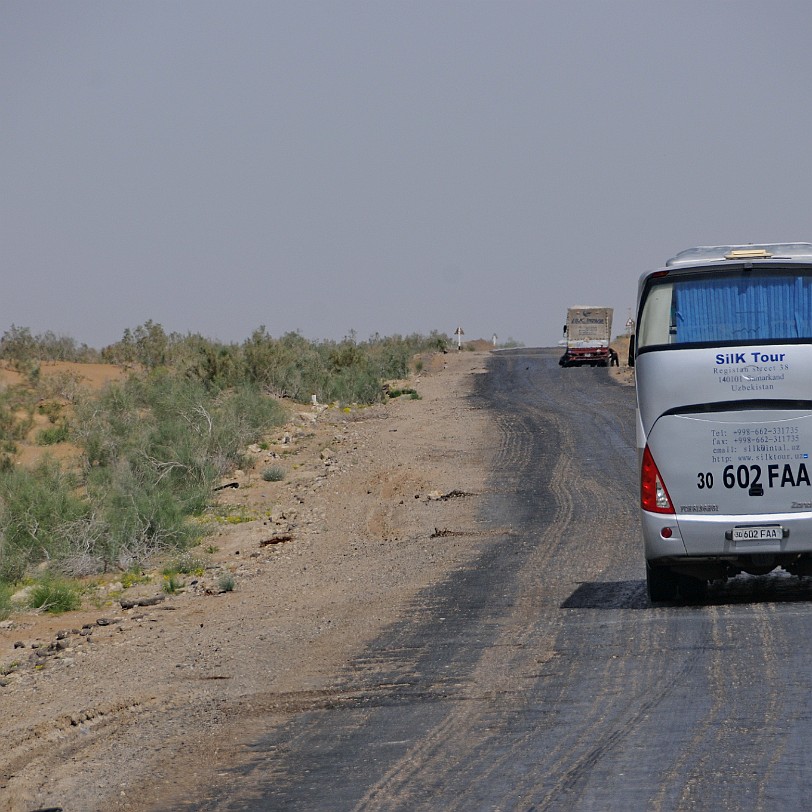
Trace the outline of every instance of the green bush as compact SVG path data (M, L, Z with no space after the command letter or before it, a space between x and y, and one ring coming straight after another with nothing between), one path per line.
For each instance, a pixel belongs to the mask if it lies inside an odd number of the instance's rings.
M198 539L203 531L188 521L188 516L199 511L209 496L203 488L181 490L154 480L152 470L145 471L125 460L113 469L93 469L88 479L88 494L91 502L97 506L102 527L94 553L104 563L104 567L140 564L147 561L155 554L184 548Z
M0 582L0 620L4 620L10 615L12 607L11 599L12 589L10 585Z
M61 470L58 464L47 459L32 470L14 468L0 474L0 578L7 581L20 580L28 565L47 559L58 559L66 553L71 542L66 528L88 516L90 507L75 494L76 480Z
M175 376L164 370L108 388L96 402L89 400L81 405L77 440L85 452L87 492L92 503L98 506L97 516L106 524L104 548L96 551L108 564L146 560L152 553L183 549L195 542L202 533L200 526L188 522L190 516L201 514L209 504L214 482L241 463L247 447L285 419L283 407L253 386L245 385L228 391L212 392L198 379Z
M36 440L37 444L44 446L52 445L67 441L70 435L70 430L66 421L62 421L57 424L41 430L37 433Z
M404 388L400 389L390 389L388 393L390 398L397 398L403 395L409 395L411 399L420 399L420 397L416 390L412 388Z
M339 342L309 342L297 333L289 333L275 340L261 326L242 347L246 378L274 394L307 402L314 393L321 402L357 403L368 404L380 401L382 381L408 376L410 361L418 352L442 350L449 340L435 332L430 335L383 338L377 335L365 342L357 342L352 335Z
M77 588L66 581L48 579L35 585L30 592L29 601L29 608L38 609L53 614L58 614L79 609L81 605L81 598Z
M217 468L217 476L222 475L235 466L244 463L243 456L248 445L258 441L273 428L285 423L286 415L280 404L262 393L256 386L244 385L219 397L212 412L212 427L208 448L213 461L219 461Z

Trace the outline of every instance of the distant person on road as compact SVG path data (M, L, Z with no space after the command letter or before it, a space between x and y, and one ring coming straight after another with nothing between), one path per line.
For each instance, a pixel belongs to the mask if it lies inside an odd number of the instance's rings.
M619 367L619 358L618 354L614 348L610 347L609 346L610 366Z

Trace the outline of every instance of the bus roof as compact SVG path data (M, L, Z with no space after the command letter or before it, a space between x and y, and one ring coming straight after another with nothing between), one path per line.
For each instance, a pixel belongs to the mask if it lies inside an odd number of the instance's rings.
M740 245L700 246L681 251L667 261L666 266L689 265L725 260L784 259L803 258L808 260L812 258L812 243L804 242L794 242L792 243L769 243Z

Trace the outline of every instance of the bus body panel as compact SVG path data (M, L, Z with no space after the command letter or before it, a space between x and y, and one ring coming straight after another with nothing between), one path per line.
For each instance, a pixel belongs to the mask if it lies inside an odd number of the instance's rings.
M765 516L761 514L683 516L676 520L672 517L642 511L642 526L645 549L645 556L648 561L666 560L672 563L691 557L695 560L703 558L723 559L733 563L742 556L751 556L757 554L775 554L802 555L812 553L812 511L770 515L769 525L779 525L785 533L780 539L764 540L759 539L735 541L727 536L734 527L758 527L765 524ZM663 537L661 531L666 527L674 531L667 539Z
M804 503L812 503L812 415L803 412L754 410L741 412L704 415L666 415L658 420L649 435L648 446L659 469L677 516L709 513L766 515L804 509Z
M745 407L747 401L779 400L812 402L812 347L808 344L771 344L763 346L741 346L720 348L666 350L640 353L636 362L636 379L645 381L645 391L637 393L643 430L647 434L660 416L678 406L703 405L741 401Z

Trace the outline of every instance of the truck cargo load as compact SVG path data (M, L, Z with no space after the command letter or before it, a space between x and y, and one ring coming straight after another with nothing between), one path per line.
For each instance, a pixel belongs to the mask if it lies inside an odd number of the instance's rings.
M582 365L597 366L608 366L610 361L610 344L613 313L613 308L589 306L573 306L568 309L566 323L563 329L564 337L560 343L566 349L559 362L560 366L565 367Z

